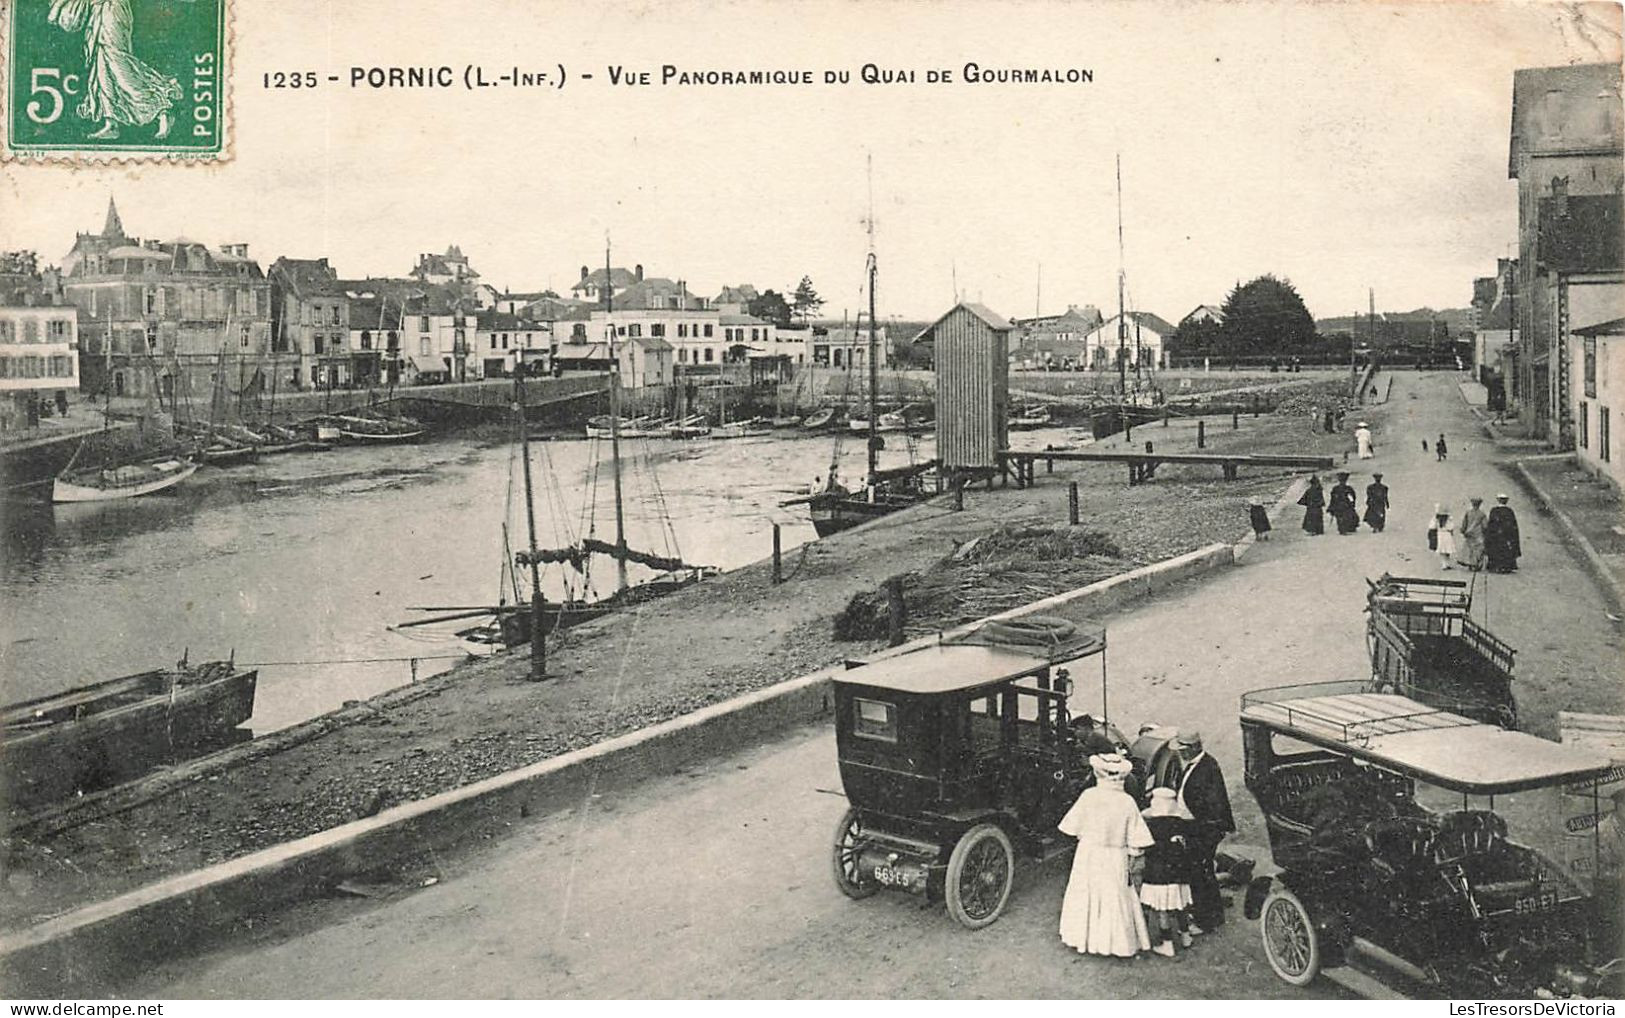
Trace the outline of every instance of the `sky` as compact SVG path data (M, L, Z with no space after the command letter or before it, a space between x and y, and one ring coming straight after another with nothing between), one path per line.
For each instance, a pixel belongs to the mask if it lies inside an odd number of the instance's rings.
M1121 158L1122 256L1129 306L1176 321L1198 303L1220 303L1232 285L1266 272L1290 279L1317 317L1363 311L1371 287L1380 309L1461 307L1516 239L1516 184L1506 174L1513 69L1621 59L1618 5L1470 2L886 2L523 2L519 0L236 0L232 64L232 160L217 166L136 164L117 167L0 164L0 249L30 248L59 263L79 230L99 231L111 194L131 235L245 243L258 259L328 257L344 277L406 274L421 253L459 245L488 283L518 291L570 287L583 265L602 266L607 236L617 265L637 265L711 295L727 283L788 290L807 274L835 314L860 308L871 206L881 317L932 318L966 298L1015 318L1086 303L1115 310L1119 263L1116 161ZM815 85L660 85L662 64L682 69L811 71ZM351 68L452 66L454 88L351 88ZM565 73L563 88L462 88L462 72L471 62L498 74L514 66ZM985 68L1089 69L1087 84L965 83L967 61ZM263 88L266 73L317 71L317 89ZM863 64L915 74L914 83L862 84ZM610 84L610 66L652 73L651 85ZM954 82L926 83L928 69L952 70ZM849 71L851 83L824 84L824 71Z

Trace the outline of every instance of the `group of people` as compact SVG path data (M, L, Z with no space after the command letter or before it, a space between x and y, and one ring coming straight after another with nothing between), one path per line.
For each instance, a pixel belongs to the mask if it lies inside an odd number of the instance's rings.
M1516 512L1508 505L1509 495L1499 494L1496 506L1484 513L1481 497L1470 497L1470 509L1463 514L1459 526L1453 522L1448 508L1436 504L1428 528L1428 547L1440 557L1442 570L1451 570L1455 562L1472 571L1487 568L1490 572L1507 573L1515 571L1522 550Z
M1236 829L1221 769L1205 752L1199 732L1181 732L1171 742L1179 762L1145 782L1150 786L1141 800L1125 789L1134 767L1122 752L1097 753L1088 758L1095 780L1063 817L1058 828L1078 841L1060 918L1061 941L1080 952L1128 958L1146 949L1170 958L1178 946L1191 947L1193 938L1223 923L1225 906L1216 875L1215 858L1222 839Z
M1305 509L1302 525L1304 531L1313 536L1325 533L1325 516L1330 514L1341 536L1357 532L1362 519L1375 533L1385 530L1387 512L1391 506L1389 489L1380 472L1374 473L1372 482L1367 485L1364 515L1358 511L1355 489L1348 483L1350 473L1340 472L1328 496L1317 476L1311 476L1307 488L1298 501ZM1252 514L1255 533L1259 530L1258 514ZM1265 533L1269 530L1266 517L1263 522Z

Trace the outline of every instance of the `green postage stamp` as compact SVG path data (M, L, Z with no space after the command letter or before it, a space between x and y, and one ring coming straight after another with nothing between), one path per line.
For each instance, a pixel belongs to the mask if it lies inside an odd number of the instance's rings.
M228 0L0 0L4 38L5 153L8 157L83 162L166 159L219 161L227 158L230 108L226 95L229 52Z

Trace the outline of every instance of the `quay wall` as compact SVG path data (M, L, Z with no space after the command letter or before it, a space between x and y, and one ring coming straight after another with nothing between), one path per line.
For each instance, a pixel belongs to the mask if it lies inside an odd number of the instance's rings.
M840 669L827 668L626 735L379 813L323 832L162 881L70 912L0 938L0 980L15 997L83 996L152 961L169 957L296 902L331 893L338 883L432 852L448 850L501 834L525 817L582 806L595 791L672 771L695 761L725 755L811 723L827 723L831 715L830 680ZM1236 547L1217 544L992 616L1009 619L1066 606L1097 614L1236 562ZM883 652L879 657L902 654L938 640L935 634Z

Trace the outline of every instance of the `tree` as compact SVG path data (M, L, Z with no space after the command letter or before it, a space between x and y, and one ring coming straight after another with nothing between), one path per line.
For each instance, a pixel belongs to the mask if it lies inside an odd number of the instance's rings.
M767 289L747 304L746 310L748 314L776 324L780 326L789 326L793 311L782 295L771 289Z
M1299 295L1289 281L1266 274L1234 289L1227 298L1223 308L1224 318L1220 331L1222 352L1231 355L1297 354L1315 339L1314 321Z
M1168 353L1172 356L1200 356L1209 355L1219 350L1221 345L1221 325L1207 317L1182 321L1168 343Z
M804 275L795 290L791 298L791 306L794 314L804 322L815 316L825 303L815 290L809 276Z

